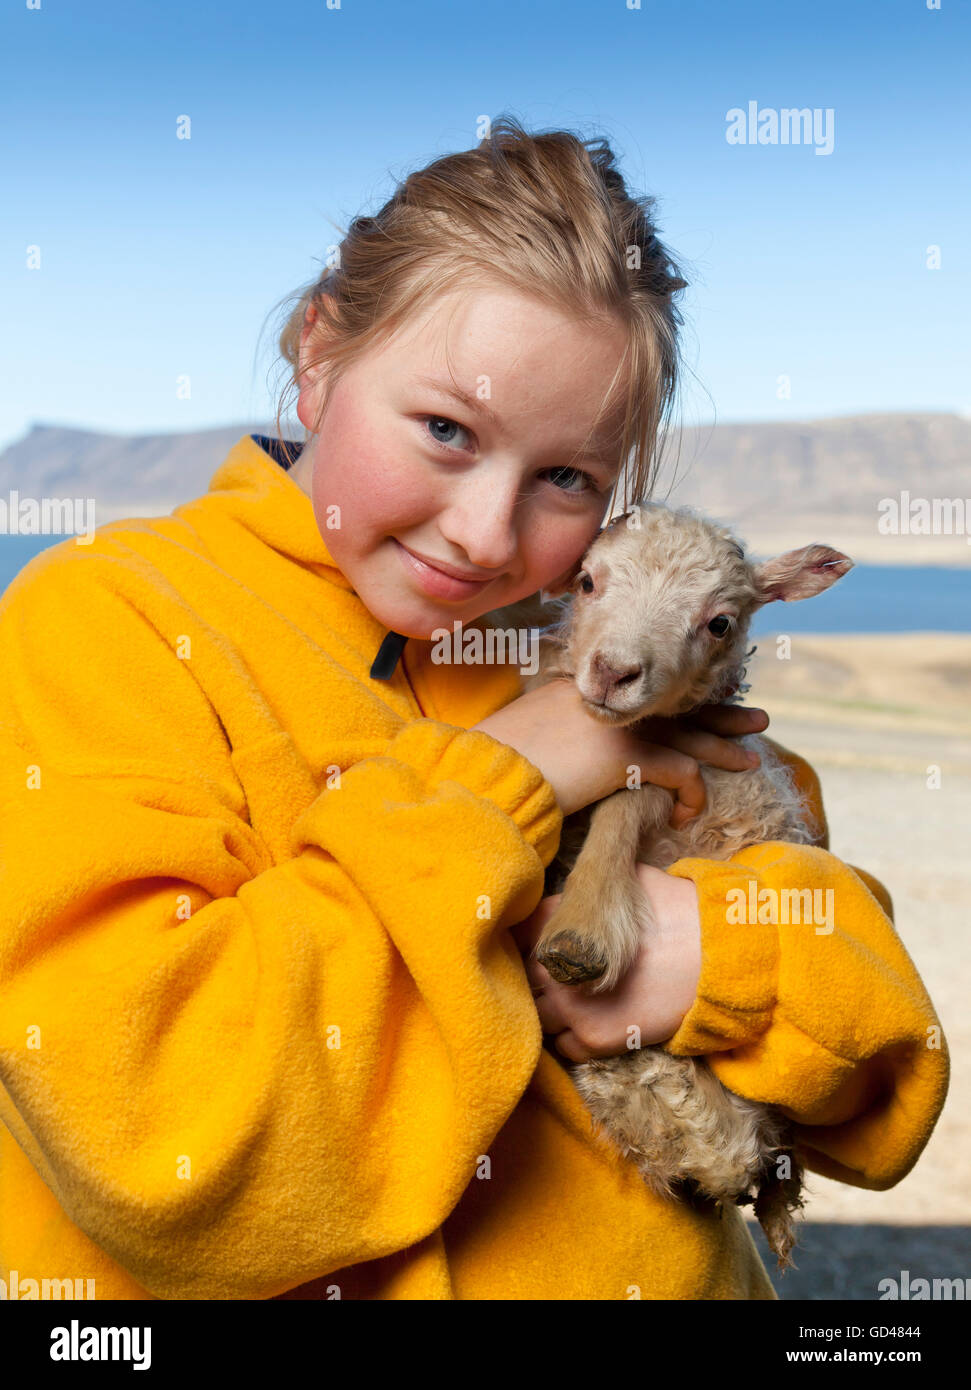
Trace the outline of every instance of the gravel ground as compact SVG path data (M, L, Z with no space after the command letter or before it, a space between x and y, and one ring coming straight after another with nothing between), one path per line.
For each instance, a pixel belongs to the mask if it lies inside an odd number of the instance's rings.
M951 1085L944 1111L916 1167L895 1187L882 1193L864 1190L811 1174L795 1270L777 1276L757 1225L752 1230L780 1296L786 1299L878 1299L878 1281L909 1271L911 1277L968 1279L967 1296L971 1296L971 1121L969 982L971 967L971 637L928 638L812 638L792 653L795 664L749 672L753 687L747 702L767 708L773 738L807 758L820 776L833 854L874 874L892 894L897 930L926 985L944 1029L951 1055ZM928 767L940 767L940 787L928 787ZM830 676L841 672L836 691Z

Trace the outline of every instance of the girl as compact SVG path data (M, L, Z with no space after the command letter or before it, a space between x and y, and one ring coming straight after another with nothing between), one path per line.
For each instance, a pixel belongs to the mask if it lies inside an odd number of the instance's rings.
M630 765L676 793L678 821L704 805L698 764L746 765L735 736L767 725L764 712L727 707L650 725L651 741L591 721L564 680L523 696L516 667L434 662L432 634L545 590L562 591L607 514L622 461L633 455L634 496L646 496L676 381L679 277L651 222L651 200L630 198L606 142L527 132L506 119L478 146L411 175L376 217L356 219L341 246L341 267L304 292L281 338L307 437L302 447L259 435L240 438L201 497L160 518L109 523L83 551L64 542L23 570L0 605L3 872L0 899L0 1260L5 1280L90 1279L97 1298L774 1299L774 1292L738 1209L719 1217L656 1198L592 1125L562 1060L624 1052L630 1010L557 986L521 959L550 905L539 900L565 815L623 786ZM780 1104L795 1121L807 1167L860 1187L889 1188L914 1166L945 1099L948 1058L930 1000L893 927L885 888L830 854L822 845L758 844L725 863L691 859L641 877L661 924L635 968L642 1038L681 1054L711 1054L719 1077L739 1094ZM726 892L757 888L833 888L839 923L829 936L789 925L726 925ZM788 756L823 824L818 780L802 759Z

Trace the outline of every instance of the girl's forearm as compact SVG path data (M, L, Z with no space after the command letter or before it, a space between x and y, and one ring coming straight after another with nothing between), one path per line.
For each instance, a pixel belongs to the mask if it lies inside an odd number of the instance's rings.
M650 911L650 923L646 928L642 951L651 955L651 975L663 999L663 1010L671 1019L671 1037L696 998L701 968L701 924L697 889L691 880L674 878L664 871L645 864L637 864L636 871ZM660 1011L662 1003L660 996L656 1006Z

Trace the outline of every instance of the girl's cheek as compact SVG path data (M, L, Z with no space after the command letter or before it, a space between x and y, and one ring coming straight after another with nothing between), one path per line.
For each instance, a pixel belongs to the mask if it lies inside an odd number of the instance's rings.
M353 448L345 452L345 487L353 497L358 514L372 516L379 526L383 520L385 529L423 523L439 504L432 493L429 481L412 455L405 439L399 446L396 435L387 431L383 436L360 431Z

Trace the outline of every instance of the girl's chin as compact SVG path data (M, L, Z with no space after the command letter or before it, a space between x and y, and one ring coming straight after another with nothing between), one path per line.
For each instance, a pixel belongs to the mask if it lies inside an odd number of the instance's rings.
M457 604L450 609L443 605L439 610L419 612L414 611L404 612L399 610L396 614L387 609L373 613L387 629L416 640L437 640L443 631L452 634L454 622L469 627L491 609L484 607L480 613L474 608L467 612L459 612Z
M451 634L455 622L470 625L498 606L494 600L490 602L488 593L484 592L478 600L468 599L463 602L445 602L417 593L402 600L402 595L395 589L394 598L389 601L388 589L382 584L383 592L375 593L371 602L364 586L355 586L355 591L375 618L387 629L416 640L432 640L444 630Z
M453 624L457 622L464 626L470 626L478 620L474 616L443 613L437 618L425 621L402 616L396 620L379 619L387 628L411 639L422 641L435 641L444 633L452 634Z

